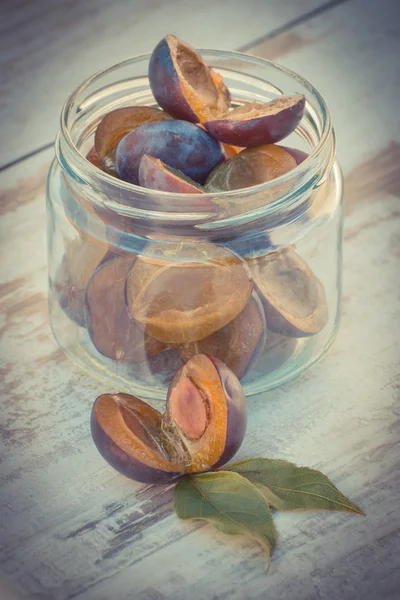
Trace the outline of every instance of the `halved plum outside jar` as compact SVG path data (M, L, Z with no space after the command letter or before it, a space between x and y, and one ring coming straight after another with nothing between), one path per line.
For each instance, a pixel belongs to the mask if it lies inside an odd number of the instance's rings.
M235 455L244 439L247 423L247 407L243 390L237 377L224 363L203 354L197 354L186 363L177 373L170 385L167 399L166 422L174 425L175 432L187 447L192 458L190 464L186 467L185 472L197 472L219 467L224 464ZM192 406L196 408L192 413Z
M165 451L161 426L162 416L159 412L137 398L126 394L104 394L96 399L91 414L91 433L96 446L103 458L115 469L127 477L145 483L166 483L178 477L183 473L188 459L176 460Z
M92 275L86 287L85 296L85 320L92 343L100 353L109 358L119 361L134 363L141 362L165 349L165 344L149 336L129 315L125 301L125 285L127 277L135 258L114 256L101 264Z
M200 472L221 466L237 452L244 438L247 421L247 409L243 391L235 375L223 364L204 355L196 355L177 372L169 388L166 412L162 415L142 401L126 394L104 394L95 401L91 416L91 430L94 441L99 451L109 464L128 477L145 483L166 483L186 473Z
M169 253L174 252L173 247L166 245L165 256L159 258L139 256L128 275L126 286L126 300L131 316L144 326L150 335L166 343L178 344L200 340L210 335L230 322L243 310L251 294L253 286L243 263L238 257L221 247L203 243L191 249L191 256L187 247L176 244L174 261Z

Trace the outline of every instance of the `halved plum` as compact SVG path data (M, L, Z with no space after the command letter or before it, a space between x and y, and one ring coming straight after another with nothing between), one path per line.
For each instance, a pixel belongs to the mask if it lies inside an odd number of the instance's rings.
M199 472L219 467L232 458L239 448L244 438L247 422L247 407L243 389L235 374L221 361L202 354L197 354L186 363L177 373L169 387L166 412L164 418L165 428L169 433L186 447L191 457L191 461L185 468L185 472Z
M166 450L163 440L162 423L162 415L143 401L131 395L121 393L117 394L104 394L98 397L93 406L91 416L91 433L96 446L102 456L112 467L131 479L146 483L166 483L183 474L186 465L189 461L188 455L182 450L180 457L175 450L174 455Z
M155 107L143 106L134 106L116 109L106 114L98 125L95 135L95 148L101 164L104 170L111 174L115 175L115 157L117 148L120 141L130 132L146 124L171 120L171 116Z
M169 192L191 194L203 194L205 193L201 186L189 178L182 172L171 167L161 160L145 154L141 158L139 166L139 185L151 189Z
M326 324L328 319L327 302L323 285L306 264L293 250L288 249L271 253L255 259L248 259L247 263L264 307L269 330L288 336L299 337L311 336L321 331Z
M207 192L213 192L228 191L245 188L253 186L270 181L287 173L296 167L296 161L287 151L276 145L270 144L244 150L232 158L223 162L214 169L209 176L206 182L205 188Z
M170 114L179 119L194 122L201 122L217 118L227 112L230 106L230 93L223 81L222 76L209 67L198 52L186 43L173 35L167 35L156 46L151 56L149 64L149 81L154 96L160 106Z
M252 292L252 284L243 262L228 250L211 244L200 243L190 248L181 244L167 244L159 251L159 257L139 256L133 265L127 279L126 288L127 304L131 315L146 328L150 335L166 343L181 343L197 341L206 337L223 327L237 316L244 308Z
M216 139L227 144L244 147L251 147L275 143L285 138L296 129L304 113L305 103L305 95L299 94L297 95L277 98L265 104L255 103L247 103L235 109L222 117L204 123L206 130Z
M177 350L181 358L185 362L197 354L201 353L220 360L228 366L239 379L244 375L255 358L264 345L266 337L266 326L263 308L257 295L253 292L244 309L231 321L226 325L206 338L201 340L177 346Z
M132 363L140 362L162 351L165 347L163 343L151 337L132 319L128 313L125 301L125 282L134 260L131 256L126 258L115 256L100 265L92 275L86 287L85 300L85 318L88 331L93 344L100 353L109 358L120 361Z
M96 399L91 412L91 430L94 441L100 453L110 465L126 476L138 481L148 483L166 483L186 473L202 472L222 465L235 455L244 438L247 421L247 408L243 390L237 378L226 365L205 355L198 354L179 369L169 387L166 411L164 416L139 399L127 394L103 394Z
M203 184L209 174L216 165L223 161L225 157L222 145L211 137L207 132L193 124L185 121L177 120L152 123L141 127L131 132L122 139L118 146L116 156L116 170L119 177L126 181L137 184L140 162L144 154L160 159L172 167L181 171L197 183Z
M60 306L69 318L81 327L85 327L84 308L84 294L87 283L97 267L107 255L107 251L87 238L80 237L66 243L65 253L58 271L56 275L54 286Z

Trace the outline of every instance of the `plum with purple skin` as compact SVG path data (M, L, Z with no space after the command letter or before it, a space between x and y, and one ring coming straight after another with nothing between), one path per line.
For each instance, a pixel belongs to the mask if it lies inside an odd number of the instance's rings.
M145 154L140 160L138 177L140 186L152 189L169 192L191 194L205 194L204 190L195 182L178 170L171 167L161 160Z
M251 147L275 143L286 137L296 129L304 113L305 103L305 95L299 94L297 95L277 98L266 104L254 103L245 104L235 109L221 118L210 120L204 123L206 130L216 139L222 142L236 146Z
M93 406L91 416L91 431L94 442L101 455L112 467L127 477L145 483L165 483L174 479L182 474L188 461L186 456L180 457L174 456L166 451L162 433L162 415L143 401L128 394L119 393L117 394L104 394L98 397Z
M128 313L125 301L125 284L127 276L135 258L114 256L102 262L92 275L87 284L85 294L85 320L88 331L93 344L100 353L109 358L125 362L134 363L141 362L165 349L165 345L146 334Z
M186 473L197 473L219 467L232 458L239 448L244 438L247 422L247 409L243 390L237 378L225 364L199 353L179 369L169 387L166 411L163 415L141 400L127 394L103 394L96 399L91 412L91 430L93 439L100 453L110 465L126 476L137 481L148 483L166 483Z
M264 307L268 328L273 332L292 337L306 337L316 334L324 328L328 320L328 312L325 292L321 282L302 259L291 249L285 249L246 261L251 273L255 285Z
M135 106L116 109L106 114L98 125L95 135L95 149L97 153L98 159L104 170L111 174L115 175L115 157L117 148L120 141L130 132L144 125L156 122L171 120L171 116L155 107L143 106Z
M265 343L266 327L264 311L258 296L254 292L242 312L226 325L206 338L192 343L186 343L176 348L182 360L186 361L198 353L203 353L220 360L232 370L239 379L243 376Z
M196 354L176 374L169 387L167 399L167 409L165 414L166 430L172 432L172 440L177 437L188 449L191 459L184 472L198 472L221 466L234 456L244 439L247 422L247 407L243 389L236 375L221 361L203 354Z
M181 171L197 183L203 184L212 170L225 158L222 145L211 137L207 132L193 124L185 121L175 120L154 123L140 127L125 136L118 145L116 156L116 172L121 179L136 184L138 183L139 165L144 154L160 159L172 167Z
M215 168L208 177L205 187L207 192L213 192L228 191L245 188L253 186L270 181L287 173L296 167L296 161L289 153L278 145L270 144L246 149L230 159L226 160Z
M154 96L160 106L170 114L177 118L192 122L201 122L217 118L227 112L230 106L230 93L223 81L222 76L209 67L198 52L186 43L172 35L167 35L157 44L150 58L148 75L151 88Z

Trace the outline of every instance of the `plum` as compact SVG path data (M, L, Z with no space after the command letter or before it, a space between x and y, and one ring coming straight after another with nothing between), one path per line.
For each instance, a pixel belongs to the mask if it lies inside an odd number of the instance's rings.
M308 153L298 149L284 146L279 146L288 152L295 160L297 165L301 164L309 155Z
M304 337L316 334L326 325L328 318L328 312L326 298L323 286L304 261L291 249L284 249L258 258L248 259L247 263L264 307L268 328L272 331L291 337Z
M172 167L181 171L196 182L203 184L212 170L225 158L222 145L211 137L202 129L191 123L179 120L154 123L140 127L126 135L118 145L116 156L116 170L119 177L126 181L137 184L140 160L144 154L160 159Z
M157 44L150 58L148 75L151 88L154 96L160 106L170 114L177 118L192 122L201 122L217 118L227 112L230 106L230 93L223 81L223 77L208 66L198 52L186 43L173 35L167 35Z
M97 127L95 135L95 149L104 170L111 174L115 175L115 157L118 144L128 133L146 124L171 120L171 116L155 107L143 106L133 106L114 110L105 115Z
M185 199L185 208L195 211L210 211L214 214L220 212L220 208L217 204L210 200L202 197L205 193L203 188L180 171L175 169L158 159L152 157L145 154L140 161L139 170L139 184L144 187L157 190L176 193L193 194L193 199ZM168 211L181 210L183 205L174 199L168 199L155 195L149 202L160 210Z
M87 160L92 164L101 170L105 170L104 169L96 150L94 146L90 149L90 150L86 156L86 160Z
M270 144L260 146L243 150L239 154L217 166L211 173L208 178L205 186L206 192L213 192L228 191L250 187L256 185L270 181L287 173L296 167L296 161L288 152L279 146Z
M146 154L142 156L139 165L139 174L138 172L139 185L151 189L169 192L191 194L201 194L205 192L197 183L193 181L183 173L178 170L171 167L162 161Z
M127 394L104 394L98 397L94 403L91 415L91 430L93 439L100 453L111 466L126 476L138 481L148 483L166 483L186 473L200 472L221 466L237 452L244 438L247 421L247 409L243 390L236 376L221 362L199 353L179 369L169 387L166 410L163 415L141 400Z
M167 431L172 433L172 440L178 438L188 450L191 457L190 463L185 467L185 472L198 472L221 466L233 457L239 448L244 438L247 422L247 407L243 389L236 375L221 361L203 354L196 354L176 374L169 387L167 399L167 407L164 419Z
M283 139L295 130L304 114L305 98L301 93L297 95L277 98L266 104L254 103L247 103L233 110L221 118L210 120L204 123L206 130L216 139L227 144L244 147L251 147L275 143Z
M85 327L84 308L84 295L86 286L91 276L97 267L105 257L107 253L103 247L93 243L87 238L83 238L79 237L67 243L64 256L56 276L54 287L59 303L61 307L69 318L81 327Z
M225 363L235 374L239 379L243 376L265 343L266 327L263 308L257 295L252 295L242 312L224 327L202 340L177 346L177 350L182 360L186 361L198 353L204 353Z
M296 350L298 342L297 338L293 337L288 337L268 330L266 343L264 347L258 355L254 367L254 372L260 372L263 376L278 369L290 360L293 361L293 356Z
M150 335L166 343L183 343L196 341L205 338L226 325L243 310L251 294L253 286L242 260L224 248L210 244L202 243L190 248L177 244L167 244L161 249L159 257L139 256L134 263L127 278L126 287L126 299L131 316L145 327Z
M185 454L180 457L172 456L166 450L163 443L162 420L162 415L157 411L141 400L128 394L120 393L116 394L104 394L98 397L93 406L91 416L91 433L96 446L103 457L112 467L131 479L146 483L166 483L181 475L189 461Z
M100 353L109 358L120 361L131 363L143 362L148 357L158 353L165 348L164 344L145 333L135 321L129 316L125 302L125 283L127 275L132 266L134 258L114 256L100 264L87 283L85 297L85 319L88 331L93 344Z

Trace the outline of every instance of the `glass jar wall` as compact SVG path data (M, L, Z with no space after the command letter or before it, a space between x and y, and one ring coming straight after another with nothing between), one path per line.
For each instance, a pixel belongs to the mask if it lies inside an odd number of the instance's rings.
M93 145L94 132L103 115L116 108L134 105L154 105L147 78L148 55L137 57L97 74L77 89L65 105L56 142L56 156L48 176L49 309L51 325L58 344L76 362L111 385L114 390L128 391L147 399L163 399L174 372L195 353L207 353L225 362L240 378L247 396L278 386L304 371L321 357L335 338L340 318L342 225L343 217L341 172L335 158L334 136L327 107L315 88L298 76L265 60L232 52L203 51L205 61L223 75L235 106L245 101L265 102L277 96L303 93L306 98L306 113L295 133L284 141L285 146L308 152L309 156L290 172L270 182L242 190L198 195L174 194L144 189L106 174L84 158Z

